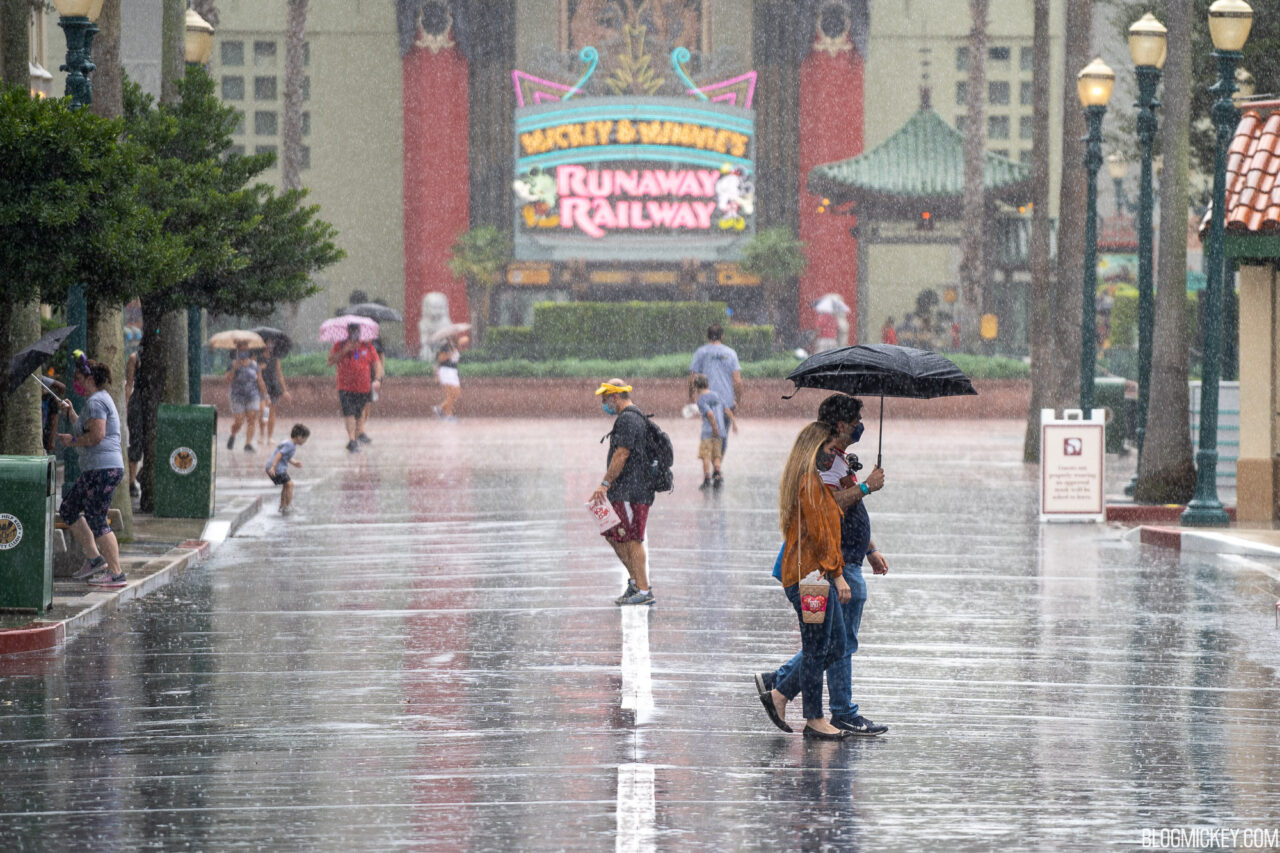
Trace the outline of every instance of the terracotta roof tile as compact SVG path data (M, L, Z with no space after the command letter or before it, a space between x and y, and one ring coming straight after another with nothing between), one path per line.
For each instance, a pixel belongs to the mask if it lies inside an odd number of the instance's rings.
M1271 233L1280 230L1280 103L1255 104L1263 109L1266 115L1253 108L1241 117L1228 150L1226 184L1225 227L1235 233ZM1200 228L1202 236L1208 229L1209 213L1206 214Z

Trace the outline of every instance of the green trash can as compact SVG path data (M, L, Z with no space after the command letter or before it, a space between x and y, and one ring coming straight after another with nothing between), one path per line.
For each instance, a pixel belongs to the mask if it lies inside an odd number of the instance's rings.
M53 539L55 503L55 458L51 456L16 456L0 456L0 608L43 612L51 606L53 593Z
M1095 407L1106 410L1105 453L1121 453L1124 449L1124 440L1127 433L1127 409L1125 403L1125 391L1126 379L1122 377L1095 377Z
M161 517L190 518L209 518L213 515L215 491L217 413L213 406L160 404L158 413L155 475L155 515Z

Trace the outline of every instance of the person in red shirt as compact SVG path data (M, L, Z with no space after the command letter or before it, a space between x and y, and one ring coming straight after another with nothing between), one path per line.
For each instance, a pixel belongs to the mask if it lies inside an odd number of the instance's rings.
M890 315L886 320L881 330L882 343L895 345L899 343L894 322L894 318Z
M348 336L346 340L334 344L326 362L337 367L337 387L340 405L349 439L347 450L353 453L359 452L361 443L368 444L372 440L364 433L364 424L368 405L373 391L380 390L384 367L381 357L371 343L360 340L361 325L353 323L348 326Z

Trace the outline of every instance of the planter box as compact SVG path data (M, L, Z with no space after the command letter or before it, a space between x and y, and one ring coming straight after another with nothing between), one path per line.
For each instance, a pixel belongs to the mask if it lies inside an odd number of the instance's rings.
M599 415L599 402L593 393L599 382L582 378L489 378L462 379L462 396L455 411L462 417L593 417ZM890 399L884 404L887 418L1024 419L1030 404L1030 379L1008 380L974 380L979 395L928 400ZM747 380L745 399L739 402L739 411L745 418L810 417L827 392L805 389L790 400L781 399L793 391L792 383L783 379ZM374 406L379 417L428 417L444 395L433 376L385 379L379 401ZM311 417L337 417L339 413L334 377L285 377L294 399L281 405L277 421ZM688 402L687 379L633 379L635 401L645 412L665 417L678 417L681 408ZM210 376L204 378L202 400L228 413L229 403L226 378ZM864 419L879 417L878 398L865 398Z

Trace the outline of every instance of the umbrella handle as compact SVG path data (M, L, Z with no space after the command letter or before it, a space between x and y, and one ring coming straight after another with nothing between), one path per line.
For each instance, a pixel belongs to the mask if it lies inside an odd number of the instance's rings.
M878 439L877 458L876 467L881 469L881 453L883 437L883 421L884 395L881 395L880 400Z

